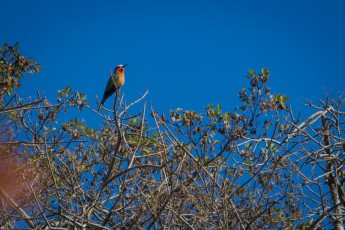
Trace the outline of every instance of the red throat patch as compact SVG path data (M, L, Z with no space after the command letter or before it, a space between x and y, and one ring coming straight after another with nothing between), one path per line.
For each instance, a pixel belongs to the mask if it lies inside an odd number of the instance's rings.
M124 68L119 68L115 71L118 72L124 72Z

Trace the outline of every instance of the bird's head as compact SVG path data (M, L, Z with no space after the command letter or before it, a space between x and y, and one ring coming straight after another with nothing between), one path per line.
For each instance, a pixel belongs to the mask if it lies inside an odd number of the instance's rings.
M121 65L116 66L114 70L114 73L120 72L124 72L124 68L129 64L123 64L125 65L119 64Z

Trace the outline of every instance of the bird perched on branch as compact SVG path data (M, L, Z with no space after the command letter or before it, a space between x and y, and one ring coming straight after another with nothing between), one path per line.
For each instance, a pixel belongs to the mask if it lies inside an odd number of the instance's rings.
M114 72L108 80L104 93L103 98L98 108L98 110L99 112L102 108L105 102L115 91L123 86L125 82L124 67L125 67L129 64L124 64L126 65L119 65L115 67Z

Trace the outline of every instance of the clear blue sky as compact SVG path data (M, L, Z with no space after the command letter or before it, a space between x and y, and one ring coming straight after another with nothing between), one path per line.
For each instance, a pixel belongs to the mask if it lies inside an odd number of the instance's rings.
M19 42L22 53L38 61L42 66L41 74L23 85L24 93L34 94L36 90L43 90L50 99L54 98L57 90L69 85L72 89L87 93L90 105L96 108L95 95L101 97L108 77L108 70L119 64L129 64L126 70L126 83L122 90L126 95L128 102L137 98L149 89L148 103L161 112L176 108L201 110L205 105L221 103L223 107L231 110L235 106L238 91L249 84L243 77L249 68L258 71L265 66L271 73L271 86L273 92L289 95L291 104L301 108L304 98L316 99L345 88L345 0L322 1L318 0L298 1L224 1L218 0L178 1L133 1L48 1L38 0L28 1L8 0L1 2L0 25L0 41Z

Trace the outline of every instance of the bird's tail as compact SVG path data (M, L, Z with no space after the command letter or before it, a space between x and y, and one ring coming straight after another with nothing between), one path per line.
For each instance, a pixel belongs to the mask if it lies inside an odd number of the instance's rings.
M99 113L102 108L105 102L105 101L104 97L99 105L98 110Z

